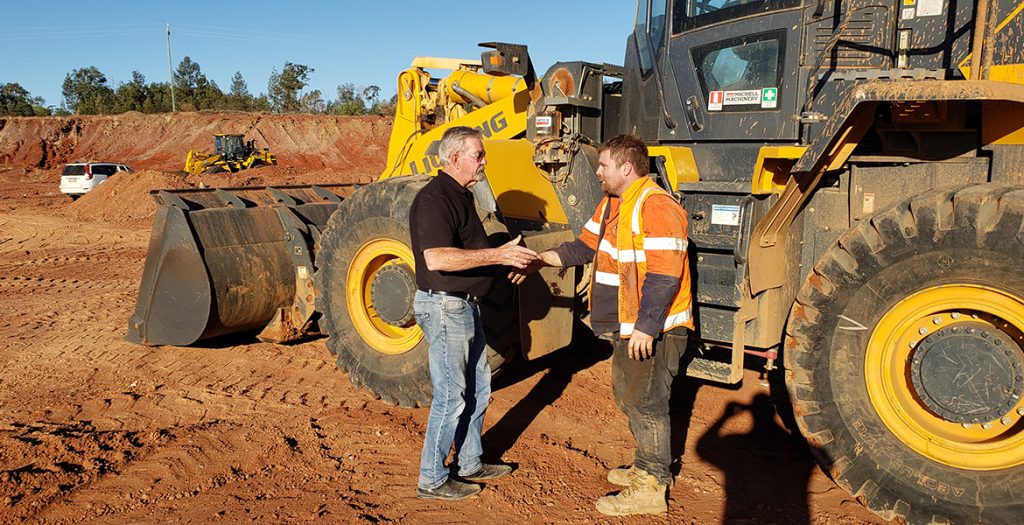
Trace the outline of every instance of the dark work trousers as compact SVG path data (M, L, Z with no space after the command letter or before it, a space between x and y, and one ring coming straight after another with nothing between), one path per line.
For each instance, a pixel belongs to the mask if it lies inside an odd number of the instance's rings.
M686 329L679 328L654 340L652 357L642 360L630 359L628 351L628 339L620 339L616 333L613 340L612 373L612 387L617 406L627 416L630 430L637 444L634 466L656 477L659 484L668 485L671 480L670 468L671 457L669 405L673 380L678 372L680 360L686 347Z

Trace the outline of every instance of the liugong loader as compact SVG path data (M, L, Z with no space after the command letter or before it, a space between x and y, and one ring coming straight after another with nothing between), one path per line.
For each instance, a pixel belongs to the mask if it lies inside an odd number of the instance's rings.
M823 468L842 487L881 517L914 523L1015 523L1024 515L1024 51L1024 5L1018 0L886 0L743 0L731 2L639 0L623 66L562 61L536 78L524 46L491 43L480 61L418 59L398 76L398 105L386 168L377 182L357 189L350 186L159 192L153 237L128 338L146 344L187 345L221 334L254 329L273 342L299 338L317 325L351 381L402 407L430 402L426 344L412 317L415 266L408 235L408 208L415 194L438 169L434 145L447 127L464 124L482 129L488 154L487 183L474 187L480 215L497 242L522 233L527 246L542 251L579 233L602 194L594 177L599 142L618 133L636 133L650 144L652 176L684 203L689 215L698 348L684 359L686 374L728 384L740 381L745 355L755 354L786 384L779 396ZM584 318L589 271L545 269L515 290L501 279L482 306L493 369L518 355L530 359L570 344L573 322ZM431 79L425 68L450 68L444 79Z

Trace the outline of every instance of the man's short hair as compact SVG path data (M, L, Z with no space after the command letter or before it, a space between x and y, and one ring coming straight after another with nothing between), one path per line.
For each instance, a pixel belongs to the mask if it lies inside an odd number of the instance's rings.
M619 167L626 162L632 164L635 173L641 176L646 176L649 171L649 159L647 146L640 138L634 135L618 135L604 142L599 149L599 153L606 150Z
M461 152L465 151L465 140L471 137L482 138L482 133L477 129L466 126L457 126L446 130L442 136L438 149L439 162L442 167L447 166L450 161L452 155L457 152Z

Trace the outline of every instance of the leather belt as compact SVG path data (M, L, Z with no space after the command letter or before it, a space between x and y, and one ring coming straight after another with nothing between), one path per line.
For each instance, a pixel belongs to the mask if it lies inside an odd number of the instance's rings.
M465 292L452 292L437 290L419 288L419 290L427 294L451 297L459 298L472 303L479 303L479 299L478 297Z

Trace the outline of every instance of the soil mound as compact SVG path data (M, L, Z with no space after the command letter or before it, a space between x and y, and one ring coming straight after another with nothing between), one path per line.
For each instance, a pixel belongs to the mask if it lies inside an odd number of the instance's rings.
M239 133L256 140L256 147L271 149L277 156L279 166L305 170L325 170L377 174L384 168L392 119L387 117L353 117L310 115L273 115L238 113L200 113L151 114L129 113L113 116L35 117L0 118L0 166L25 167L45 169L57 168L68 162L93 161L121 162L138 169L180 170L190 149L211 153L213 146L212 135L219 133Z
M117 174L67 206L67 214L74 219L86 221L99 221L125 225L132 225L146 222L151 220L157 205L149 195L151 189L181 189L193 187L182 174L151 170L143 170L132 173Z
M156 209L156 205L149 193L153 190L168 190L198 188L219 188L306 185L344 183L370 183L374 175L367 173L344 173L331 170L303 171L292 167L266 166L234 173L225 172L211 175L188 175L183 172L167 172L156 170L144 170L114 176L67 206L67 215L77 220L106 222L124 225L137 225L149 223Z

